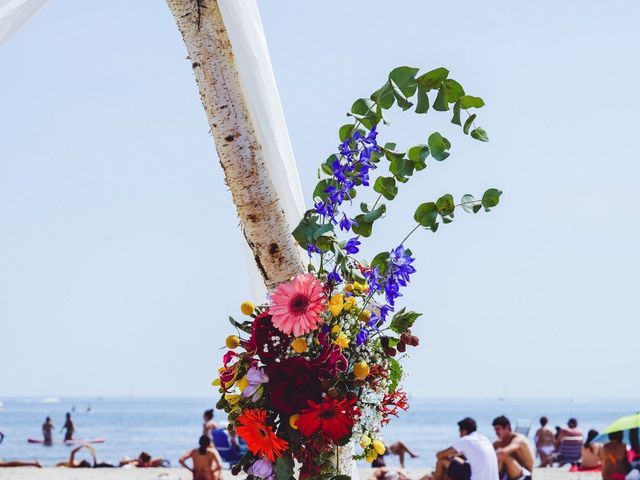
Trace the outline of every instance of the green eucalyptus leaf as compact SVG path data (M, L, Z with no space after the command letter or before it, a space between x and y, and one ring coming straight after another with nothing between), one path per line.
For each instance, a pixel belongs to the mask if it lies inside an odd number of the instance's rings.
M389 80L393 88L393 93L399 107L404 111L405 111L413 106L413 103L410 102L393 80Z
M446 85L443 81L438 90L438 93L434 102L433 107L436 111L448 111L449 107L447 99L447 89Z
M356 127L352 124L346 124L339 128L339 136L340 142L343 142L348 138L352 137L354 133L354 127Z
M431 227L436 223L438 214L438 210L435 203L431 202L426 202L428 203L423 203L418 206L414 214L414 220L421 225L427 227Z
M469 194L464 194L461 199L461 206L464 211L468 213L477 213L481 209L482 205L481 200L476 200L473 195Z
M398 88L405 98L408 98L414 95L417 87L417 82L415 76L420 69L405 66L401 66L391 71L389 75L389 81Z
M463 95L459 100L463 109L474 108L482 108L485 104L482 98L468 95Z
M396 180L392 177L378 177L375 182L373 187L376 192L381 194L388 200L393 200L398 192L398 188L396 184Z
M476 128L470 132L471 137L477 140L484 142L488 142L489 140L488 136L485 130L480 127L479 127L477 128Z
M418 86L424 88L427 92L435 88L438 88L441 83L447 78L449 71L443 67L439 67L422 75L416 79Z
M498 205L499 201L502 191L494 188L490 188L484 192L482 199L482 205L487 212L492 208Z
M375 104L372 100L364 98L360 98L353 103L351 111L348 115L352 116L361 122L366 128L371 129L379 120L375 110Z
M406 183L409 177L413 175L414 167L414 163L411 161L404 158L394 158L390 163L389 170L399 182Z
M395 150L397 144L393 143L386 143L384 147L382 149L387 160L392 161L395 159L401 159L405 156L405 152L399 152Z
M330 251L335 241L335 237L326 235L322 235L322 236L317 237L315 241L316 246L321 250L325 252Z
M464 124L463 129L464 134L468 134L469 132L469 130L477 116L475 113L468 117Z
M407 153L409 159L413 162L415 170L418 171L423 170L426 166L426 159L429 155L430 151L428 145L422 144L410 147Z
M383 274L388 270L387 262L390 255L390 252L379 252L372 260L370 266L372 268L378 267L380 273Z
M275 466L275 480L289 480L293 476L294 466L293 461L289 458L285 456L281 456L276 459Z
M418 85L417 92L417 103L415 111L416 113L421 114L427 113L429 109L429 98L427 94L428 90L420 85Z
M386 205L382 204L377 208L356 216L354 220L358 223L352 226L352 231L356 234L365 237L371 236L373 223L381 217L386 211Z
M453 109L453 116L451 122L452 123L461 126L461 119L460 115L461 111L461 104L460 100L459 100L455 102Z
M382 87L372 94L370 98L383 109L388 109L392 107L394 103L395 99L393 92L393 88L389 82L386 82Z
M335 184L335 181L328 179L324 179L319 181L314 189L312 196L313 199L319 198L324 201L328 196L325 192L326 189L333 184Z
M443 82L446 86L447 100L450 103L454 103L458 101L465 93L463 87L456 81L452 79L447 79Z
M450 142L438 132L435 132L429 136L428 140L428 144L430 152L434 159L441 161L446 159L449 155L448 150L451 146Z
M455 202L453 196L450 194L445 194L436 201L436 207L439 213L442 217L451 216L455 209Z

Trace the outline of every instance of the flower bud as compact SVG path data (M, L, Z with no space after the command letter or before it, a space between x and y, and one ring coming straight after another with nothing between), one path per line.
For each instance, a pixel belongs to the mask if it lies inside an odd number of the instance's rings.
M252 314L255 308L254 304L250 301L244 301L241 305L240 309L243 314L248 316Z
M295 352L301 354L306 352L308 348L307 341L303 338L296 338L291 344L292 347Z
M353 372L357 379L364 379L368 376L370 372L370 368L368 364L367 363L363 361L359 361L354 365Z
M292 429L297 430L298 430L297 422L300 416L299 414L293 414L289 419L289 424Z
M370 437L366 435L362 435L360 438L360 440L359 445L360 443L361 448L366 449L370 445L372 441Z
M386 448L383 443L379 440L373 440L372 445L378 455L382 455L386 452Z
M233 349L237 348L240 344L240 338L235 335L231 335L226 338L226 339L225 343L227 348L232 349Z

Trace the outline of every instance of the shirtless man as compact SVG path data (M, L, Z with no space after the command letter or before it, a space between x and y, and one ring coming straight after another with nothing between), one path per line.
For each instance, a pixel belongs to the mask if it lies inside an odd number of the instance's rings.
M553 462L553 454L555 449L554 447L555 433L548 425L548 420L546 416L542 416L539 421L541 426L535 433L535 443L537 452L540 459L540 464L538 468L542 468L550 466Z
M604 445L600 452L602 464L602 480L624 480L627 473L627 452L625 444L622 442L623 438L623 432L613 432L609 434L609 442Z
M83 444L77 447L76 447L70 452L70 456L68 461L64 462L60 462L56 465L57 467L78 468L99 468L112 467L114 466L106 463L98 463L96 457L96 452L95 448L87 444ZM89 453L92 457L93 463L86 460L76 461L75 458L76 454L83 448L86 448Z
M191 471L193 475L193 480L221 480L221 469L222 461L216 449L211 446L211 438L207 435L202 435L199 440L199 448L191 450L186 453L179 459L179 463L184 467ZM190 467L185 463L188 458L192 459L193 467Z
M582 430L578 428L578 421L574 418L570 418L567 423L566 427L560 429L558 436L556 440L556 447L560 447L559 446L563 439L568 438L576 439L582 442L583 434Z
M42 425L42 429L44 441L44 446L51 446L53 443L52 435L53 435L54 426L52 422L50 417L46 417L44 424Z
M529 441L524 435L512 432L510 422L508 418L503 415L494 419L492 423L495 432L498 439L494 444L498 460L499 470L503 479L505 477L511 480L531 480L534 466L534 460L533 451Z
M119 466L122 467L126 465L134 466L140 468L155 468L162 467L165 463L165 459L161 458L153 458L149 453L145 452L141 452L139 456L135 460L128 457L125 457L120 461Z

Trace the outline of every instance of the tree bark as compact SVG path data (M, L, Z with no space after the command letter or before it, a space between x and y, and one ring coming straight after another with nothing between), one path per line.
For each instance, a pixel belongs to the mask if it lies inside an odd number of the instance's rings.
M266 168L261 146L257 140L240 83L231 45L217 0L167 0L184 40L222 167L237 210L241 228L268 289L272 288L304 270L298 246L292 236L277 192Z

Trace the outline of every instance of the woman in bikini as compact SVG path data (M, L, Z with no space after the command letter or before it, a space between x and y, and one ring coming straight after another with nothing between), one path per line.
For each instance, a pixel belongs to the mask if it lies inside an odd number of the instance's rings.
M221 480L221 475L222 461L219 454L215 448L211 446L211 441L210 437L206 435L202 435L199 440L199 448L191 450L186 453L179 459L179 463L193 473L193 480ZM185 463L188 458L192 459L193 467L190 467Z

